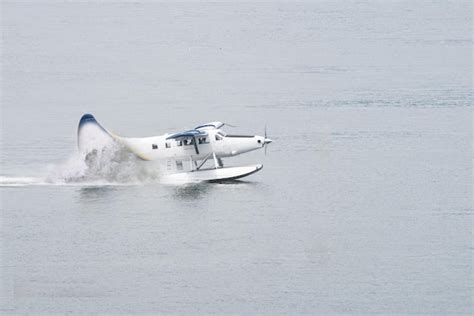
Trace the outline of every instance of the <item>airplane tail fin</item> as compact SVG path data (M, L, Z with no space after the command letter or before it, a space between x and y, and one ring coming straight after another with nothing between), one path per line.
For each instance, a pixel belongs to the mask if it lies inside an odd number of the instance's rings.
M123 146L140 158L144 160L151 160L143 149L141 138L127 138L118 136L104 128L95 118L92 114L84 114L80 120L78 128L78 144L79 152L83 154L87 154L95 151L99 151L114 144L119 144Z
M79 122L78 129L78 147L80 152L85 153L89 152L95 149L99 149L107 146L110 142L114 140L114 135L112 134L99 124L92 114L84 114L81 118Z

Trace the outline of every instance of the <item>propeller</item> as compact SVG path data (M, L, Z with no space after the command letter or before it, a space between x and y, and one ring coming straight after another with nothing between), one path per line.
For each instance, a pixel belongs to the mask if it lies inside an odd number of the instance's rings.
M264 146L265 157L267 154L267 147L266 145L271 143L272 141L271 139L267 138L267 127L265 123L264 132L264 141L263 148Z

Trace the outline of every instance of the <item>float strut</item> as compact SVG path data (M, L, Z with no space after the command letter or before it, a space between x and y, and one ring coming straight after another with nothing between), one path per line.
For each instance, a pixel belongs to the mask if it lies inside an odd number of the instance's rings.
M214 152L212 153L213 155L214 163L215 165L215 169L218 169L219 165L217 158Z

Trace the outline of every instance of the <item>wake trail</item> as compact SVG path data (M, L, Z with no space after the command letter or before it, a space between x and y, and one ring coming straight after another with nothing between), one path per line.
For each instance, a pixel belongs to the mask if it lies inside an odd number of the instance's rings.
M115 142L111 143L98 150L94 150L86 154L76 153L71 156L66 162L48 167L46 175L37 177L21 175L0 175L0 187L34 186L47 185L134 185L158 183L160 178L159 166L158 162L143 161Z

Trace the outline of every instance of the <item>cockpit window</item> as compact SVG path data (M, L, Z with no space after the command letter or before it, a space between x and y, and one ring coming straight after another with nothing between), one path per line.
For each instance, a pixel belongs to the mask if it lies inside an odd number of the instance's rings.
M218 131L215 135L215 137L216 141L220 141L221 140L225 137L226 137L226 134L222 131Z

